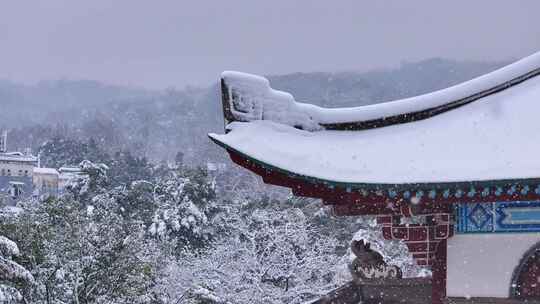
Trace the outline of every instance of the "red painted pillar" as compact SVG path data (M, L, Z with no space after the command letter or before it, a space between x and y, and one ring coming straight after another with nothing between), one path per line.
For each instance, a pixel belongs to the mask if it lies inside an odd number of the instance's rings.
M436 257L435 262L432 267L432 304L442 304L446 298L447 267L447 240L440 240L436 253Z

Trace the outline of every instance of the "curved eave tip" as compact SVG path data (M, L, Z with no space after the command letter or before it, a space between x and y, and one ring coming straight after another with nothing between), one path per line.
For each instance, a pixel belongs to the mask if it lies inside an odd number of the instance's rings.
M221 136L224 136L219 134L213 133L209 133L206 135L210 138L209 139L216 143L220 145L224 145L223 141L221 140L220 139Z
M207 133L207 136L212 140L217 140L217 136L218 137L221 135L214 133Z

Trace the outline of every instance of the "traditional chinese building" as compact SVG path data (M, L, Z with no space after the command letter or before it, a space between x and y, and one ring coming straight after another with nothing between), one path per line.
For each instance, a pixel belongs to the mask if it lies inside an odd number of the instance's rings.
M418 264L431 268L433 275L430 279L403 279L394 272L390 277L360 277L317 303L452 303L540 303L540 149L540 52L494 72L447 89L416 97L380 104L354 108L328 109L296 102L291 94L271 89L268 81L261 77L235 72L224 72L221 79L223 110L226 123L226 135L210 134L211 139L226 150L234 162L261 176L266 183L292 188L295 195L322 199L338 216L376 215L384 237L404 241ZM364 244L359 255L366 259L375 253ZM403 224L402 218L414 218L416 224Z

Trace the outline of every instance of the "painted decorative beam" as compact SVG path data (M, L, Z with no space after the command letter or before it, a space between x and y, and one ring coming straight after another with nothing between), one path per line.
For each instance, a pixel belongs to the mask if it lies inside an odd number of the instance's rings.
M262 177L265 183L290 188L294 195L321 199L328 205L332 205L337 215L394 214L403 214L404 211L409 210L415 214L448 213L449 207L454 204L468 204L502 202L540 201L540 178L508 180L472 181L468 182L436 183L390 184L344 183L323 180L301 175L268 165L231 148L224 145L232 161Z
M519 201L515 202L500 202L486 203L464 204L457 204L455 207L455 212L457 219L456 227L457 233L497 233L520 232L540 232L540 201Z

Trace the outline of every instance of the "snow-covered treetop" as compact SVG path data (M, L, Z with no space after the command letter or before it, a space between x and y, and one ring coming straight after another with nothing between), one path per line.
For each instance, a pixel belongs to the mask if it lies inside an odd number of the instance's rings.
M22 300L22 296L16 286L21 283L25 284L34 284L35 282L34 278L30 272L22 266L12 260L12 256L19 256L20 252L16 243L5 237L0 234L0 303L18 303Z
M0 235L0 256L7 256L5 257L18 256L20 253L18 247L15 242L12 241L5 237Z

